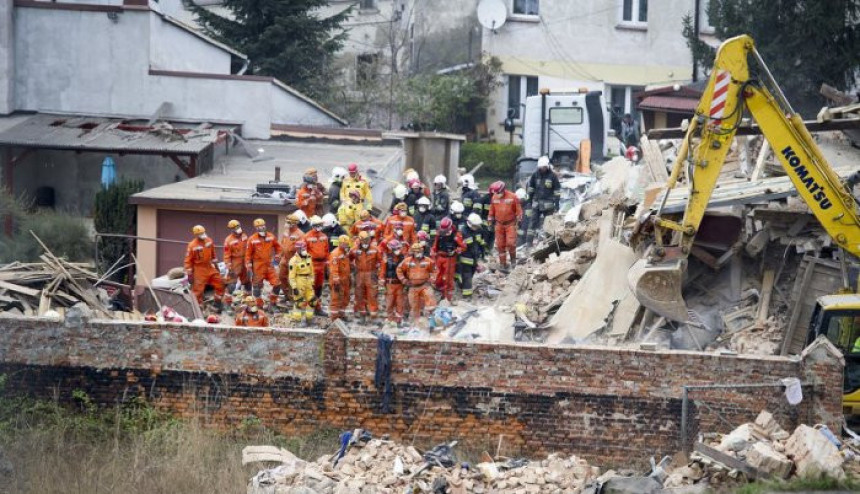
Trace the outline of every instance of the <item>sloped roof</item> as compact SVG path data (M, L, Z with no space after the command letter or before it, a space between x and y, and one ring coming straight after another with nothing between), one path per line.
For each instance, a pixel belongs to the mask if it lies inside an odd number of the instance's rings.
M654 95L648 96L641 100L638 106L639 109L660 110L664 110L673 112L692 113L695 111L699 100L690 98L669 96Z

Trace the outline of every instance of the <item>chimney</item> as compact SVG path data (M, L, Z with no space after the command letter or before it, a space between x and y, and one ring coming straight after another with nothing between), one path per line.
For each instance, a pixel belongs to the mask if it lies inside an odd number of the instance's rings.
M278 166L276 166L275 169L275 175L274 182L276 182L276 183L281 181L281 168Z

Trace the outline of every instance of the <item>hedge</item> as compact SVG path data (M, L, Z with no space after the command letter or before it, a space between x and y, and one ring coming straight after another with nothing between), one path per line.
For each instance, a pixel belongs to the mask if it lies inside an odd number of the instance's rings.
M466 142L462 144L460 152L460 167L468 171L481 162L484 162L481 171L489 175L504 177L513 177L516 167L516 160L520 155L522 150L521 146L505 144Z

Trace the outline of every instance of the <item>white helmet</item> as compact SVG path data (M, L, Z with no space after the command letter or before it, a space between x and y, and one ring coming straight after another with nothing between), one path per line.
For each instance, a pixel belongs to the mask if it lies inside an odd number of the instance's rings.
M345 169L341 167L336 167L332 169L331 174L333 179L342 179L346 177L347 173L346 169Z
M451 203L450 208L450 212L453 214L462 214L464 211L464 205L460 202L455 200Z
M313 215L310 219L311 225L314 226L321 226L323 225L323 221L319 216L315 215Z
M334 226L338 223L337 219L335 215L331 213L326 213L322 218L322 222L324 227L326 228L330 228Z
M447 180L445 176L440 174L434 177L434 184L440 184L444 185L447 184Z
M476 189L475 181L474 177L470 174L465 174L460 179L460 184L465 188L472 190Z
M526 199L527 195L526 190L522 188L520 188L516 190L515 194L518 199L522 201Z
M431 204L430 200L425 196L421 196L415 203L419 206L425 206L429 207Z
M477 227L482 225L483 223L482 218L476 213L472 213L468 216L467 221L469 225Z
M306 215L301 209L297 209L293 214L298 218L298 223L303 223L307 222L308 219Z
M406 186L402 184L399 184L394 187L393 194L396 199L401 200L405 198L408 192L408 190Z
M550 161L548 157L544 155L539 158L537 164L538 167L549 167L550 165Z
M405 180L407 183L413 180L420 180L419 174L414 170L409 170L405 175Z

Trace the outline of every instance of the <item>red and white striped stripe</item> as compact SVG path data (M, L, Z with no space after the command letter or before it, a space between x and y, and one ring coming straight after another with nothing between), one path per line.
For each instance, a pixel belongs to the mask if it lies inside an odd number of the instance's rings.
M728 94L730 80L729 73L724 70L719 70L716 75L715 79L713 96L712 98L709 115L714 125L720 125L723 116Z

